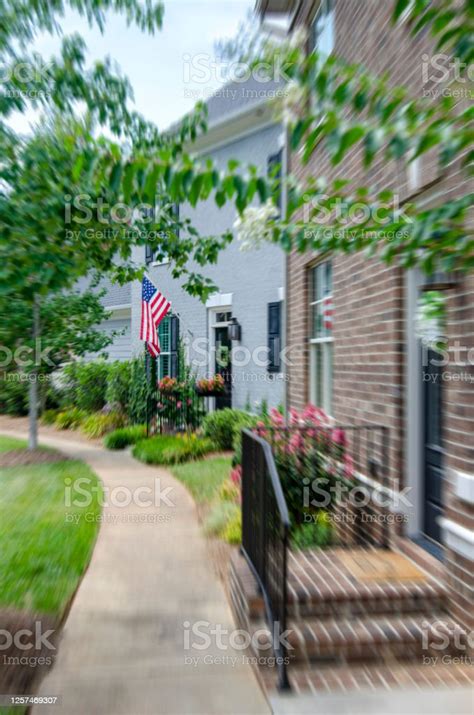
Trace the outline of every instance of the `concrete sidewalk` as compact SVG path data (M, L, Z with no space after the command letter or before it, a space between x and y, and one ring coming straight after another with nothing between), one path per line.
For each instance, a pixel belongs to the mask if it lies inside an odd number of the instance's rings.
M103 521L90 566L80 586L66 622L55 665L41 685L39 695L58 695L59 705L36 707L34 714L98 715L193 714L240 715L269 713L270 709L243 652L220 648L216 638L211 635L211 643L203 651L185 647L186 636L190 645L203 643L202 636L192 636L191 629L199 621L209 622L210 626L199 626L206 635L215 624L230 632L235 626L223 588L209 563L204 539L199 527L194 502L184 487L165 470L142 465L126 453L110 451L74 438L72 433L55 433L50 429L40 431L40 443L59 449L71 457L86 461L110 490L123 486L142 502L160 489L162 496L162 505L118 507L111 502L125 501L128 493L122 489L111 492L108 505L103 508ZM1 418L0 433L24 438L23 424ZM152 492L135 492L138 487L147 488Z

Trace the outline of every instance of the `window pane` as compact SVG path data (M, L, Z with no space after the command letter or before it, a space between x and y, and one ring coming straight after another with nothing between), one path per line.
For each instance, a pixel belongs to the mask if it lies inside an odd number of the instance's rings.
M322 0L320 9L317 14L313 23L312 34L313 48L317 50L321 55L323 59L329 56L333 50L334 46L334 12L331 0Z
M161 354L159 358L158 371L160 381L164 376L169 376L170 372L170 354Z
M323 304L320 302L312 306L312 337L315 338L325 337L326 333L323 324L323 312L322 314Z
M332 397L333 375L333 343L327 343L324 345L325 353L325 374L324 378L325 388L325 392L324 409L328 414L332 414Z
M169 352L170 348L170 322L168 317L163 319L159 326L158 330L159 334L160 347L162 352Z

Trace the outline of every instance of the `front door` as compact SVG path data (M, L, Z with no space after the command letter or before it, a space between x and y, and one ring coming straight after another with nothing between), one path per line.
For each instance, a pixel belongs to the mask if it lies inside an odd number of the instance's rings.
M442 409L443 405L442 396L442 367L432 363L440 362L440 355L429 349L426 362L428 364L423 366L424 416L424 533L431 539L439 543L441 542L441 530L438 521L443 512L443 491L444 457L442 430Z
M215 398L215 409L221 409L232 406L232 383L231 342L228 336L228 330L227 326L215 327L215 372L223 377L225 385L225 392L220 396Z

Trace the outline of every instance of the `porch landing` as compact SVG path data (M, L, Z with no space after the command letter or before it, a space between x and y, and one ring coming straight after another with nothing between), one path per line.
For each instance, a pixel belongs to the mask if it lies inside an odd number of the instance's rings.
M288 551L288 605L289 679L294 693L327 693L360 690L391 690L397 688L437 688L444 685L470 686L473 672L467 649L467 631L450 617L447 609L448 592L440 577L440 568L433 575L400 553L374 549L335 549L324 550ZM231 566L231 595L233 608L240 625L252 634L265 627L263 600L254 577L244 557L235 552ZM276 687L276 669L266 665L259 667L259 674L267 691L272 692ZM260 643L256 656L268 656L268 645ZM437 648L441 639L445 639L443 650Z

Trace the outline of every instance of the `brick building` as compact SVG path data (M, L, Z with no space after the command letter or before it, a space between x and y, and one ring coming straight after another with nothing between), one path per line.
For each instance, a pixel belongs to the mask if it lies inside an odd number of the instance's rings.
M409 553L418 560L429 551L443 561L444 575L450 589L451 614L472 629L473 598L474 520L474 275L457 276L447 287L449 359L438 365L437 355L423 351L415 330L414 318L419 295L427 280L417 270L407 271L361 255L317 255L292 253L287 262L287 346L293 358L288 368L287 405L300 408L309 401L321 406L340 423L387 425L390 432L390 479L393 490L410 487L410 503L402 535L392 535L392 547L407 549L414 541L418 546ZM257 7L266 22L286 14L290 32L301 26L308 28L309 46L364 66L375 74L390 73L390 82L407 87L414 97L434 96L440 87L430 62L436 52L428 30L411 37L406 24L391 25L392 2L337 0L307 1L262 0ZM302 167L296 154L287 160L292 174L347 178L362 185L393 189L402 202L415 196L428 206L468 192L467 179L456 164L441 172L434 159L428 155L410 165L408 172L402 162L377 159L368 171L364 170L357 144L339 166L333 168L323 148L317 148L308 166ZM332 308L332 320L324 320L328 306Z

